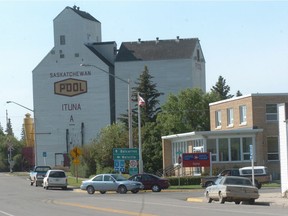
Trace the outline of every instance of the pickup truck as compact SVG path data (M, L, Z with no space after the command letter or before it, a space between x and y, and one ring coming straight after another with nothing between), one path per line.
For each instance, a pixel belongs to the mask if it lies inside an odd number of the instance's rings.
M242 167L244 168L232 169L226 169L221 172L216 176L212 176L202 177L201 180L201 185L202 187L206 187L212 184L218 177L223 176L237 176L246 177L252 179L252 167ZM270 183L272 179L271 175L268 172L267 168L263 166L255 166L254 169L254 178L255 186L259 189L261 188L263 183Z
M42 186L43 180L45 175L47 171L51 169L51 167L49 166L36 166L30 171L30 175L29 177L30 181L30 185L33 186L34 182L36 187L38 186Z

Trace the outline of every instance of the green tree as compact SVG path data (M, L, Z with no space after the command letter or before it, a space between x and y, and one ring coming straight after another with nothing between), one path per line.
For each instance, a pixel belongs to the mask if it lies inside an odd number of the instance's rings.
M90 160L91 162L93 157L94 159L97 173L104 172L109 172L113 171L114 166L113 155L113 148L127 148L128 146L128 134L127 134L125 126L122 124L113 124L102 129L98 137L94 140L89 148L91 152L92 156L92 158L87 157L85 160Z
M219 100L221 100L228 99L233 97L233 95L229 94L230 92L230 86L226 85L226 80L221 76L219 76L218 80L215 85L211 89L211 93L212 93L216 94L219 98Z
M0 136L4 136L4 133L3 128L0 122Z
M158 170L162 169L162 155L161 134L161 127L155 122L148 122L142 128L142 133L143 141L142 148L143 168L144 172L152 173L156 173Z
M133 87L133 94L132 96L134 101L137 101L137 93L139 92L140 96L144 99L145 103L141 108L141 122L143 126L147 122L156 122L157 114L162 111L160 105L158 97L159 98L164 93L160 93L157 89L157 85L152 80L154 77L150 74L147 65L146 67L145 65L144 70L140 76L135 83L137 87ZM134 105L137 107L133 109L133 113L135 114L133 119L136 125L138 121L137 112L138 114L138 103L137 103Z
M167 101L162 107L162 112L158 116L157 123L162 125L162 134L171 134L189 132L194 131L209 130L210 126L209 111L209 103L217 101L219 98L212 93L204 93L201 89L196 88L192 89L187 89L182 91L177 95L170 94Z
M12 124L10 118L9 118L7 123L7 127L5 131L7 134L7 135L14 136L13 129L12 128Z

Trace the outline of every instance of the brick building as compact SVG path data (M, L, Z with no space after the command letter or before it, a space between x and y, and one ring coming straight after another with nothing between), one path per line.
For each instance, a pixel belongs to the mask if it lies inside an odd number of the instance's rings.
M250 145L253 146L255 165L260 165L267 166L272 175L273 179L280 179L280 165L278 111L277 105L281 103L288 103L288 93L276 94L270 94L252 94L220 101L210 104L210 131L202 131L166 136L162 137L163 157L163 164L164 168L177 163L177 152L187 153L200 151L207 152L211 152L213 168L218 169L246 166L251 165L250 156ZM200 172L201 170L194 170L193 172Z

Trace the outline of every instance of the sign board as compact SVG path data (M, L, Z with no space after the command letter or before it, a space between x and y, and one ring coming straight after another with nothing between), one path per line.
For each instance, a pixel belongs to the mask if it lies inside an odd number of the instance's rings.
M87 81L83 80L69 78L69 79L62 80L54 83L54 93L59 95L72 97L78 95L85 93L87 93Z
M113 159L116 160L139 160L139 149L137 148L114 148L113 151Z
M114 160L114 171L119 172L124 172L125 170L125 161L123 160Z
M43 157L47 157L47 152L43 152Z
M185 167L209 167L210 165L210 153L208 152L203 152L201 153L184 153L182 156L182 166Z
M70 151L70 156L71 154L72 158L77 158L82 155L82 150L80 148L76 147L75 147Z
M138 174L138 168L136 167L132 167L134 168L130 167L129 170L129 175L131 176L137 174Z

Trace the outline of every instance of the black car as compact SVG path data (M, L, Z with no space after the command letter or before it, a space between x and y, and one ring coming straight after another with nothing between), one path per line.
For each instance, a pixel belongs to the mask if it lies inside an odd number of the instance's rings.
M154 192L159 192L163 189L167 189L170 185L169 180L152 174L145 173L143 174L136 174L129 178L129 180L137 181L141 182L144 186L144 190L151 190Z

